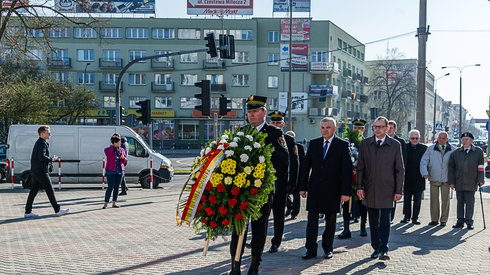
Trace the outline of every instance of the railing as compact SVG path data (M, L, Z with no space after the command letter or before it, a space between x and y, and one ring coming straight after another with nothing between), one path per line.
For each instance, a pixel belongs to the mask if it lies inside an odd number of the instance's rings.
M173 92L175 87L174 82L166 84L160 84L153 82L151 82L151 90L154 92Z
M113 60L105 60L101 58L99 58L99 67L102 68L111 68L118 69L123 67L123 62L122 58L117 58Z
M67 58L57 59L48 58L47 61L47 66L50 68L70 68L72 67L71 62L71 58Z

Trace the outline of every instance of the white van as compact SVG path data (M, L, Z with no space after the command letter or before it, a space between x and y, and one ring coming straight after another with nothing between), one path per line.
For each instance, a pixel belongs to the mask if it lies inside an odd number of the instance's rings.
M100 126L78 125L50 125L52 136L49 142L51 155L59 156L61 160L62 183L92 183L101 182L103 159L105 155L103 149L110 145L110 138L116 132L127 139L128 145L128 161L125 172L127 183L138 182L144 188L150 188L149 170L150 166L150 157L153 161L153 187L157 187L161 182L169 182L173 177L173 168L170 160L162 155L151 150L141 137L127 126ZM30 161L33 147L38 137L37 131L40 125L12 125L9 130L7 142L7 160L14 159L15 182L25 181L30 171ZM53 182L57 182L58 172L57 164L54 164L55 168L52 174Z

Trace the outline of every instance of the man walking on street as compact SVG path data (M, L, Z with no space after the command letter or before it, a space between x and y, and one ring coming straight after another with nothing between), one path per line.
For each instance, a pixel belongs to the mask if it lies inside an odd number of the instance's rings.
M292 188L288 192L287 196L286 209L285 217L291 215L291 220L295 220L300 211L300 206L301 198L299 194L299 191L297 187L298 184L297 181L295 186L289 186ZM298 177L301 170L302 164L305 156L305 152L303 144L297 143L296 142L296 146L298 151L299 166L298 173ZM286 131L286 135L291 136L295 140L295 132L291 131ZM292 200L291 198L292 195Z
M42 126L38 128L38 133L39 137L34 146L31 157L31 163L30 176L32 185L28 197L26 204L24 218L34 218L39 216L38 214L32 213L32 205L37 194L40 189L44 189L47 195L56 215L59 216L69 213L69 209L61 209L56 200L49 174L49 170L48 166L54 161L58 160L57 156L50 157L48 140L51 138L51 132L49 126Z
M429 146L428 148L422 157L420 165L420 172L422 176L430 181L430 211L431 221L429 225L434 226L439 224L442 226L446 226L449 214L450 205L449 192L450 190L448 182L448 163L451 154L456 148L448 143L448 133L443 131L438 133L436 144ZM441 202L439 200L439 194L440 192Z
M406 167L407 163L406 141L397 135L396 136L397 129L397 125L396 121L392 120L389 120L388 122L387 135L392 138L393 138L398 141L401 145L403 162L404 163L404 167ZM396 202L394 202L392 212L391 210L390 222L393 222L396 210Z
M473 222L474 205L475 201L474 194L478 187L484 184L484 159L482 149L473 145L474 136L470 132L466 132L461 135L461 142L462 146L454 151L450 157L448 167L448 181L450 187L456 189L457 205L457 222L452 228L462 228L466 222L468 231L474 229Z
M360 145L359 156L357 170L357 194L368 209L368 213L371 236L371 245L374 250L370 258L379 258L381 260L389 260L388 252L389 248L388 245L390 230L390 216L393 206L393 202L401 200L402 194L402 189L405 171L403 163L401 147L400 143L396 140L386 135L388 124L388 120L383 116L376 118L373 124L374 136L363 140Z

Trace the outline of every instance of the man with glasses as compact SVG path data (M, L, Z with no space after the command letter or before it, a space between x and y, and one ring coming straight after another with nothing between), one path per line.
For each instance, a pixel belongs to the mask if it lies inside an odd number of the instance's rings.
M406 141L397 135L396 136L397 129L397 125L396 121L393 120L389 120L388 122L387 131L387 135L392 138L393 138L398 141L401 145L402 151L402 156L404 165L406 168L407 162L407 158ZM390 220L392 223L395 215L396 207L396 203L395 201L391 214Z
M357 195L368 209L368 214L371 237L371 245L374 250L370 258L379 258L381 260L389 260L388 251L388 243L390 231L390 216L393 206L393 202L399 201L402 196L402 190L405 170L403 163L401 146L399 142L386 134L387 130L388 120L381 116L376 118L373 124L374 136L365 139L360 143L357 171Z
M449 214L450 205L449 192L450 190L448 182L448 164L451 153L457 148L448 143L448 132L442 131L437 134L437 143L428 147L428 148L422 157L420 165L420 172L422 176L430 181L430 211L431 221L429 225L434 226L439 224L439 220L441 226L446 226ZM441 201L439 201L439 194L440 192Z
M407 145L407 157L405 171L404 197L403 208L404 217L401 221L401 223L408 223L411 219L413 224L420 225L419 216L423 191L425 190L425 178L423 178L420 172L420 165L421 159L427 149L426 145L419 143L420 137L420 132L417 130L411 130L409 133L409 142ZM413 210L412 207L412 197L413 199Z

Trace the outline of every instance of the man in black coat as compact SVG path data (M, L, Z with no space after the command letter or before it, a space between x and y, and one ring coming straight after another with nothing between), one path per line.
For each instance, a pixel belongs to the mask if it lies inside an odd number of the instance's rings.
M392 120L388 120L388 127L386 133L389 137L393 138L398 141L401 145L402 151L402 155L404 166L405 168L407 164L407 154L406 141L397 135L396 136L397 129L397 125L396 121ZM396 207L396 202L395 200L394 205L391 214L390 220L392 223L395 215Z
M298 150L294 138L288 135L284 135L284 136L289 154L289 174L286 182L277 182L273 198L272 210L274 219L274 236L271 241L271 246L268 252L273 253L277 252L282 240L284 229L285 212L286 204L287 190L295 187L297 183L299 163L298 156ZM270 125L278 127L282 131L285 125L284 121L285 113L275 111L269 114L270 118Z
M409 133L409 142L407 145L407 157L405 171L404 197L403 210L404 217L401 221L401 223L408 223L411 219L413 224L419 225L420 221L418 219L420 211L422 196L423 192L425 189L425 178L423 178L420 172L420 164L422 157L427 149L426 145L419 143L420 137L420 132L417 130L411 130ZM413 212L412 209L412 197L413 199Z
M38 214L32 213L32 205L37 194L40 189L44 189L54 210L56 215L59 216L63 215L69 212L69 209L61 209L56 200L49 175L49 166L51 162L59 160L57 156L50 157L48 140L51 136L51 132L49 126L42 126L38 128L38 133L39 137L34 146L31 157L31 165L30 176L32 184L31 187L26 204L24 218L34 218L39 216Z
M327 117L321 120L321 129L322 137L311 140L303 163L299 186L300 194L303 198L307 197L307 203L308 219L306 231L306 246L307 252L301 257L304 259L309 259L317 256L317 246L318 224L319 214L324 212L326 221L325 230L322 236L322 247L325 253L324 258L328 259L333 257L333 243L336 226L336 215L340 209L340 201L348 202L352 193L351 187L352 175L352 164L349 143L339 138L334 135L336 131L337 127L335 119Z
M265 107L267 98L260 96L249 96L246 102L247 112L247 118L250 125L260 131L267 134L264 144L272 144L274 148L271 161L276 171L276 178L275 186L277 190L279 184L283 184L287 182L288 177L289 155L285 139L281 130L276 127L268 125L266 121L267 111ZM252 234L251 246L252 254L252 259L248 274L253 275L258 273L259 266L267 235L268 219L271 208L273 192L271 192L267 203L263 205L260 211L262 214L260 218L251 222ZM230 246L230 251L232 263L232 268L230 274L236 275L241 274L240 267L240 261L234 261L239 237L239 235L233 231ZM243 253L245 245L245 239L244 237L240 258ZM245 231L245 236L248 234Z
M300 206L301 198L299 194L298 187L298 181L295 186L290 186L290 189L288 191L286 206L286 210L285 217L291 215L291 220L295 220L300 211ZM301 170L302 164L305 156L305 152L304 145L300 143L295 143L298 150L299 167L298 171L298 177L299 179L299 174ZM286 135L291 136L295 140L295 132L291 131L286 131Z

